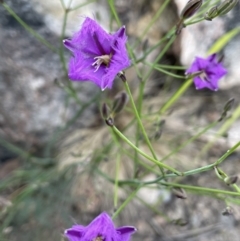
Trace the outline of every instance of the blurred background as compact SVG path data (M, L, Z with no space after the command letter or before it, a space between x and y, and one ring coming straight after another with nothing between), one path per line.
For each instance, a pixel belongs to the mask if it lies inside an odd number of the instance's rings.
M111 135L101 118L100 104L107 99L111 101L116 93L123 88L120 81L116 81L113 89L102 92L90 82L74 83L69 87L66 68L70 53L62 47L62 40L69 37L80 28L85 16L96 19L107 31L115 32L118 27L114 21L107 1L103 0L88 1L76 0L28 1L24 0L12 1L4 0L5 4L0 6L0 229L0 240L20 241L65 240L62 234L65 229L76 223L86 224L102 211L114 213L113 196L113 184L103 178L103 171L114 177L117 148L111 144ZM141 189L137 196L123 211L116 220L116 225L135 225L139 231L133 236L133 240L192 240L240 240L240 217L239 200L232 200L233 215L225 216L221 214L229 203L221 197L188 193L187 200L179 199L169 190L156 186ZM207 90L197 91L192 86L164 117L161 123L165 125L158 137L154 139L154 145L159 157L164 156L176 147L196 134L200 129L217 119L223 109L224 104L231 98L235 99L235 109L239 105L240 83L240 43L240 35L235 35L220 53L224 58L224 64L229 73L220 83L220 90L214 93ZM134 44L141 36L142 40L135 49L135 54L140 56L145 46L154 46L177 23L179 14L187 1L179 0L166 1L162 0L115 0L115 7L122 23L126 26L129 45ZM230 13L211 22L205 21L187 27L176 40L171 49L164 55L161 64L189 66L196 56L204 57L213 43L226 33L240 26L239 3ZM204 146L211 141L220 126L215 127L170 159L169 163L182 170L187 170L214 162L240 139L240 122L238 116L231 125L212 145L210 149L198 158L195 158ZM178 89L182 81L154 71L149 79L144 92L144 110L157 109ZM226 188L212 172L178 180L186 184L205 186L216 188ZM230 175L237 175L240 170L240 158L238 150L225 161L222 168ZM134 69L130 68L126 72L131 88L137 92L139 80ZM125 111L116 119L116 123L123 128L131 118L131 113ZM127 158L121 167L120 175L122 179L129 178L131 167ZM164 3L167 7L143 37L143 32ZM133 190L130 185L119 190L119 202L122 203ZM156 128L146 120L146 126L150 136L156 135ZM153 61L163 48L159 47L148 56L148 61ZM146 175L143 180L151 180L154 176Z

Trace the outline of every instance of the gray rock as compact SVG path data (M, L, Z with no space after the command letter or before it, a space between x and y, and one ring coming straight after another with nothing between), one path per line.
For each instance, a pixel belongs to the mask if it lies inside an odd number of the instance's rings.
M0 23L1 29L0 40L1 44L0 49L0 119L1 128L0 133L6 139L16 142L23 142L25 146L31 146L35 144L41 144L49 139L51 134L59 127L64 126L66 122L72 118L80 108L75 101L71 100L66 107L67 95L63 89L56 85L54 80L58 79L61 82L67 82L60 59L58 54L53 52L41 43L28 32L2 7L0 9ZM58 47L62 44L58 36L50 30L46 24L42 15L37 13L29 1L22 0L13 2L7 1L5 2L17 13L20 18L45 39L50 42L53 46ZM80 102L84 104L97 93L97 89L90 83L81 85L82 90L78 92ZM89 112L85 112L81 119L77 119L76 126L86 126L91 125L94 120L92 117L93 109ZM68 55L67 60L71 54L65 51ZM78 88L78 83L75 84Z

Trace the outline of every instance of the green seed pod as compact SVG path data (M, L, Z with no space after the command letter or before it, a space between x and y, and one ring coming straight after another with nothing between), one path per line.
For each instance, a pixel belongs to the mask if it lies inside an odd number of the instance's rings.
M230 177L226 177L224 180L224 181L227 185L231 185L236 183L238 179L238 176L228 176Z
M239 1L240 0L225 0L225 1L218 6L217 5L218 14L219 16L224 15L234 8Z
M218 11L217 6L215 6L211 8L204 16L205 20L212 21L212 19L218 16Z

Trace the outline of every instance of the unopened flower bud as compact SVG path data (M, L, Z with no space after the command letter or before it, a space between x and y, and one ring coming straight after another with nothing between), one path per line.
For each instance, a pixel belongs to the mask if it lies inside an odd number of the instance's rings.
M236 183L238 179L238 176L228 176L230 177L226 177L224 180L224 181L227 185L231 185Z
M212 19L218 16L218 11L217 6L215 6L211 8L204 16L205 20L212 21Z
M194 15L198 10L201 6L202 4L202 0L189 0L186 5L182 11L180 15L181 18L186 19Z
M182 188L173 188L172 190L174 194L177 198L183 199L187 199L187 196L185 192Z
M113 127L114 125L114 119L111 117L110 117L106 119L105 118L105 122L108 126Z
M106 103L103 103L101 111L103 119L104 119L106 124L111 127L114 126L114 120L111 115L110 110Z
M232 98L228 100L224 107L224 111L228 111L231 110L232 107L234 103L234 98Z
M219 16L224 15L234 8L239 1L240 0L225 0L224 2L220 4L217 8L218 10L218 14Z
M234 103L234 98L230 98L232 99L229 99L227 103L225 104L224 109L221 115L221 116L218 121L222 121L227 115L227 112L230 111Z
M122 71L121 70L118 74L119 78L122 78L120 79L124 82L126 82L126 77L124 72Z
M121 92L117 94L113 103L112 111L115 115L115 113L119 113L125 106L128 101L128 97L126 93L127 92Z
M224 216L228 216L233 214L233 209L231 207L227 206L222 212L223 217Z
M105 120L109 117L110 113L109 108L105 102L104 104L103 102L101 111L103 119Z
M183 22L184 22L184 20L192 16L198 11L202 4L202 0L189 0L182 11L180 15L180 19L178 23L177 24L175 34L177 35L181 33L182 28L186 27L185 26Z

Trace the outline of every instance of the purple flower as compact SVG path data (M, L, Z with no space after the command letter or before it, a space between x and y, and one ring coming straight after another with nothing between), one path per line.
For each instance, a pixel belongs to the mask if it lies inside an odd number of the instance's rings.
M211 55L205 59L204 58L196 57L190 68L186 71L186 74L193 74L198 73L194 78L193 77L196 88L196 89L200 89L207 88L217 92L218 88L218 82L223 76L227 74L227 70L224 68L222 64L218 62L216 54Z
M92 221L88 226L76 225L72 226L72 228L65 230L65 235L68 237L69 241L129 241L130 239L131 234L135 233L136 232L136 228L131 226L127 226L116 228L115 227L113 222L107 213L104 212L101 214Z
M66 47L73 53L73 57L70 59L69 68L69 77L71 80L82 81L87 81L89 80L93 82L97 85L103 90L107 88L111 88L115 77L119 72L126 68L130 66L130 62L125 45L127 40L127 37L125 33L125 26L121 27L116 33L110 34L105 31L93 20L89 18L86 18L82 25L82 27L79 32L75 33L72 39L62 41Z

